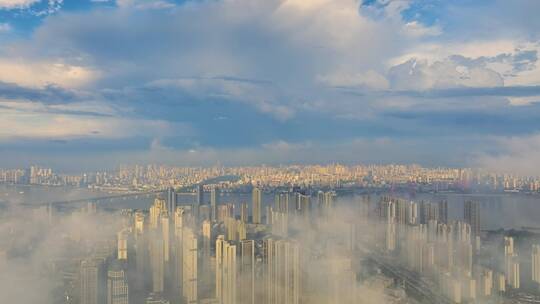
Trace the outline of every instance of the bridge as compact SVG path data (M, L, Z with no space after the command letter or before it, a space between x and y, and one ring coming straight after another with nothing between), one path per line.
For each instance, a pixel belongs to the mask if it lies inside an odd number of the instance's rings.
M99 202L116 199L122 199L134 197L137 198L141 196L151 197L165 192L168 190L153 190L151 191L140 192L126 193L113 195L85 198L70 200L59 201L55 201L36 203L23 203L22 206L57 206L74 204L81 203L95 202Z

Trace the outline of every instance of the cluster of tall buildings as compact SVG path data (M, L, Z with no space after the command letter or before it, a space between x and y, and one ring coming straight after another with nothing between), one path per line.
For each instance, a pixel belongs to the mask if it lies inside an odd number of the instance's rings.
M210 193L210 203L205 205L203 185L196 185L194 194L195 199L192 205L181 205L177 204L175 189L169 189L163 198L157 197L148 210L135 210L125 213L126 219L122 229L118 232L114 256L99 260L94 257L80 262L80 304L95 304L102 303L113 304L136 303L187 303L252 304L258 303L277 304L302 304L302 285L309 281L302 271L301 242L289 236L289 224L296 220L308 223L316 216L328 216L335 205L335 192L320 192L315 196L293 192L280 192L275 195L274 205L265 206L262 200L262 190L256 187L252 191L252 200L250 204L241 204L240 210L235 210L235 205L220 203L220 188L211 188ZM350 280L346 287L356 283L350 257L329 261L336 264L328 268L336 278ZM335 303L331 300L345 296L341 292L334 291L334 295L326 303ZM100 283L105 274L107 284ZM345 269L347 275L343 277L341 269ZM354 297L349 289L348 297ZM340 284L333 289L344 287Z
M439 290L454 303L467 303L498 296L510 290L520 289L520 266L521 260L515 250L513 237L505 236L497 247L496 252L488 252L492 259L505 261L501 264L483 260L480 255L482 249L480 225L480 206L478 202L468 201L464 204L463 220L448 220L448 204L445 200L437 203L414 202L390 198L382 198L377 209L383 226L381 238L383 247L397 262L409 270L430 278L437 283ZM539 245L532 245L532 281L538 282L540 267Z
M65 304L164 304L171 303L262 304L357 303L361 300L363 261L375 258L388 261L395 273L406 272L409 280L426 277L434 285L419 285L440 297L442 303L473 303L478 301L498 299L522 290L524 280L540 287L540 245L532 245L530 264L522 262L528 253L514 244L515 238L506 235L491 251L485 248L485 231L481 231L481 205L474 201L465 201L462 219L449 219L448 202L410 201L383 195L374 205L368 195L337 200L335 191L304 189L274 190L272 202L263 188L253 187L249 202L227 202L220 187L198 183L193 186L191 203L179 202L180 194L172 187L154 200L148 209L123 209L114 240L101 242L78 261L76 277L63 298ZM98 217L100 212L94 204L88 204L84 212ZM403 278L396 274L397 282Z

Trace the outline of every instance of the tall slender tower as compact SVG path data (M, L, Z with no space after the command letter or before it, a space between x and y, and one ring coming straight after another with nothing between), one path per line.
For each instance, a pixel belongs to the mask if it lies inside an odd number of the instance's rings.
M442 200L438 202L439 221L443 223L448 223L448 201L446 200Z
M200 205L204 204L204 189L203 184L198 184L196 188L196 205L200 206Z
M161 217L161 230L163 242L163 249L164 261L165 263L169 262L170 258L170 237L171 239L170 230L170 224L169 217L167 213L163 213Z
M216 221L217 211L217 206L219 205L220 193L220 189L217 187L213 187L211 191L211 201L210 199L211 205L211 221L214 222Z
M531 268L532 275L532 279L535 283L540 284L540 245L536 244L535 243L532 247L532 270Z
M177 197L175 189L173 187L169 187L167 190L167 210L169 214L173 214L176 208L177 204Z
M261 222L262 193L260 189L258 188L254 188L252 192L252 222L255 224L260 224Z
M191 304L192 303L197 303L198 297L198 242L197 238L192 229L188 228L184 228L183 231L184 235L183 236L183 296L185 300L185 303Z
M248 221L248 204L246 203L242 203L241 206L241 211L240 213L241 217L240 218L243 223L247 223Z
M216 245L216 297L221 304L237 304L237 272L236 245L224 240L223 236L219 236Z
M174 277L173 289L174 289L173 293L175 297L179 302L183 295L183 236L185 209L181 207L177 207L174 217L174 268L174 272L173 279Z
M164 290L164 274L165 270L164 259L164 242L160 235L155 238L151 240L150 253L150 258L152 273L152 291L155 293L162 293Z
M240 302L244 304L255 304L255 240L242 240L241 243L241 251L240 274Z
M464 212L464 216L465 222L469 223L471 227L471 231L474 237L480 235L480 207L478 202L474 201L467 201L466 203L465 201Z
M127 243L128 235L128 231L124 229L117 234L117 259L120 260L127 261L128 256L128 252L127 247L128 247Z

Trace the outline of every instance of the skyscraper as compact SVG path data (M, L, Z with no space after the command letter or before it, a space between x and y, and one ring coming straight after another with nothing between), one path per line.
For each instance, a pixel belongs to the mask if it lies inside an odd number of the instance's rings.
M91 258L83 260L80 265L80 304L96 304L100 303L99 281L102 264L101 260Z
M163 249L164 263L165 263L169 262L170 256L170 237L171 239L170 231L170 225L169 216L167 213L163 213L161 217L161 230L163 242Z
M237 281L236 246L225 240L224 236L220 235L216 241L216 297L220 304L237 304Z
M260 189L258 188L254 188L252 192L252 222L255 224L260 224L261 222L262 193Z
M280 240L266 239L264 243L264 261L266 281L266 303L271 304L298 304L300 297L300 278L299 255L299 246L296 242L288 240Z
M195 200L196 205L200 206L200 205L204 204L204 189L203 184L198 184L196 188L196 202Z
M469 223L471 227L471 231L473 236L477 236L480 235L480 207L478 202L474 201L467 201L465 202L464 211L464 216L465 222Z
M167 190L167 210L169 214L173 214L176 208L177 204L177 197L175 189L173 187L169 187Z
M185 302L189 304L197 302L198 298L198 240L192 229L188 228L183 228L183 268L182 266L183 273L182 277L183 283L183 287L182 289Z
M173 294L179 302L183 295L183 234L186 210L182 207L177 207L174 218L174 233L175 237L174 246L174 261L173 280L174 278L173 287Z
M275 197L275 205L274 207L275 211L288 213L289 211L289 193L287 192L281 192L283 193L276 194Z
M540 284L540 245L537 244L533 244L535 245L532 245L532 256L531 261L532 261L531 265L532 269L531 268L532 275L532 279L535 283Z
M241 206L240 219L243 223L247 223L248 221L248 207L247 203L242 203Z
M517 254L514 250L514 241L513 237L504 237L504 251L505 273L505 278L508 285L515 289L520 288L520 266Z
M107 298L107 304L128 304L128 285L124 270L122 268L119 263L113 263L110 267L107 274L107 285L108 289Z
M244 304L255 304L255 240L243 240L241 243L241 250L240 273L240 302Z
M439 222L446 223L448 222L448 204L447 200L440 200L438 204L438 210L439 214L438 218Z
M152 286L152 291L155 293L162 293L164 290L164 274L165 270L164 259L164 242L160 235L149 241L151 242L150 251L150 255Z
M120 260L127 260L128 256L128 252L127 247L128 247L127 243L128 235L128 231L124 229L117 233L117 259Z
M220 193L220 189L217 187L213 187L211 191L211 195L210 199L211 205L211 221L214 222L216 221L217 213L217 206L219 205Z

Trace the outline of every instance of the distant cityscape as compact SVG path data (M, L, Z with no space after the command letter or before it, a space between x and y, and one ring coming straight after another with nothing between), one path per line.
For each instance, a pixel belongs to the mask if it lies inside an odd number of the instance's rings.
M540 189L540 176L523 176L490 172L481 169L463 168L429 168L416 165L361 165L349 166L337 164L333 165L300 165L278 166L228 167L178 167L159 165L144 165L121 166L116 170L92 172L86 172L79 174L59 174L51 168L36 166L14 169L0 169L0 183L55 186L72 186L118 192L131 191L163 190L169 187L177 188L190 187L195 184L204 183L207 187L217 184L225 191L234 190L255 186L266 188L282 187L343 188L365 187L374 188L412 187L422 191L497 191L538 193Z
M153 197L150 205L144 208L106 209L92 199L41 204L11 205L0 210L0 220L7 221L17 211L40 228L34 238L56 239L55 251L64 252L59 256L42 256L40 275L56 287L47 295L56 304L117 304L214 303L218 304L389 303L540 303L540 232L533 230L481 230L481 201L465 200L461 218L450 218L447 200L429 201L406 198L399 190L424 192L443 191L523 192L538 193L539 178L495 174L472 169L424 168L416 165L346 166L341 165L313 166L180 168L182 167L153 166L122 166L117 171L63 175L46 168L0 170L0 180L6 184L21 185L70 186L132 194L144 193ZM9 239L0 245L0 263L36 254L34 244L17 241L25 229L9 223L1 231ZM224 197L227 192L249 193L247 200ZM185 193L193 198L187 202L180 200Z

